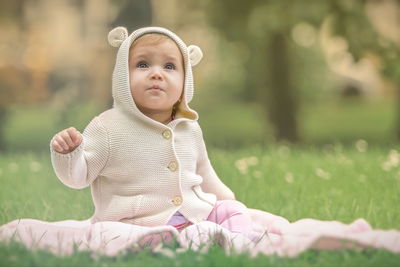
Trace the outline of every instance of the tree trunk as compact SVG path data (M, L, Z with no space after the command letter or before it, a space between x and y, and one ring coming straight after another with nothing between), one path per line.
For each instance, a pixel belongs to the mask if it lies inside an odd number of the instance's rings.
M275 129L275 136L277 141L283 141L283 140L295 143L299 141L299 140L296 116L297 106L297 100L292 85L291 86L289 49L285 34L280 32L276 32L271 34L268 50L269 54L267 60L270 61L269 79L268 98L266 103L269 103L267 107L271 122Z
M396 91L396 95L397 101L396 100L397 109L396 107L397 112L396 117L397 115L397 124L395 126L395 136L398 142L399 140L400 142L400 87L398 86Z

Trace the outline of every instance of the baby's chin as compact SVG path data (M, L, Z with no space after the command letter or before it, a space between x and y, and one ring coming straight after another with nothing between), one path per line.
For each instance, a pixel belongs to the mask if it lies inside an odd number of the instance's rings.
M142 113L146 115L146 114L165 113L170 114L168 113L172 113L173 106L168 104L161 105L160 103L156 103L152 102L154 103L147 103L140 105L142 104L135 103L137 107Z

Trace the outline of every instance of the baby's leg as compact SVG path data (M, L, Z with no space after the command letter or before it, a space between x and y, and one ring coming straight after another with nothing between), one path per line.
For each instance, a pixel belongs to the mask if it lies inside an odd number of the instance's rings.
M240 233L244 235L249 236L252 230L251 217L248 211L246 206L242 203L238 201L234 200L221 200L216 203L207 220L218 224L225 228L229 229L232 232L236 233Z

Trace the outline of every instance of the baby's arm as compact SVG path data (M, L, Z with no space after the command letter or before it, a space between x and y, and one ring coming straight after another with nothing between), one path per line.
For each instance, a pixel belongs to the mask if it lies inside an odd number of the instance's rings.
M203 181L201 187L203 191L207 193L211 193L216 195L218 200L224 200L235 199L235 195L220 179L216 173L210 162L204 141L201 135L200 141L199 156L197 163L197 174L203 177Z
M76 130L72 127L62 131L54 136L51 142L51 158L54 170L57 176L62 183L72 188L79 189L87 187L94 181L106 164L108 156L108 135L99 118L95 117L89 124L84 131L83 136Z

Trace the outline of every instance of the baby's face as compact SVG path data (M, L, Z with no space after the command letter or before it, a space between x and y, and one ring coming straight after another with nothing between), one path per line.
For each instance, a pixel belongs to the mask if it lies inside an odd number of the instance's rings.
M182 94L184 83L184 76L183 59L180 50L174 41L167 39L157 44L148 44L139 42L130 50L129 65L130 85L131 93L136 105L145 115L158 112L172 112L173 105L178 101Z

